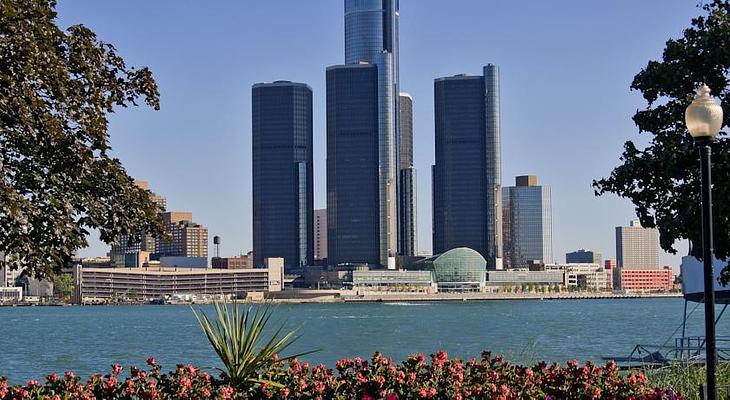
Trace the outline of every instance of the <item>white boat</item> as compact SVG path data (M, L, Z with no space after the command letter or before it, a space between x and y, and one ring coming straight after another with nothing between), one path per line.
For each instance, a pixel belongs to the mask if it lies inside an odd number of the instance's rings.
M688 301L695 302L703 302L704 296L704 270L703 263L697 259L691 256L686 256L682 258L681 271L683 297ZM717 304L726 304L730 303L730 284L724 287L719 281L720 272L728 265L728 262L714 259L713 263L715 278L715 296Z

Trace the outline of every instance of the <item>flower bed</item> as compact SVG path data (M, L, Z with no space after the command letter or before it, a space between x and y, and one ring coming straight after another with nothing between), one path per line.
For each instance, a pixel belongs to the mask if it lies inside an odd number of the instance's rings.
M259 376L261 383L234 389L225 382L193 367L180 365L172 372L163 375L154 359L148 359L149 371L131 368L127 377L122 377L122 367L117 364L107 376L94 375L85 382L69 371L62 378L53 373L47 377L45 383L30 381L26 385L9 387L4 379L0 378L0 400L41 399L55 400L70 399L359 399L367 400L442 399L639 399L651 400L683 398L670 390L649 387L643 373L620 374L613 362L600 368L590 363L581 366L573 360L565 365L539 363L532 367L519 366L484 352L481 358L464 361L448 358L446 352L439 352L429 357L415 354L399 365L377 353L369 361L358 358L339 360L334 370L293 360L287 363L282 362Z

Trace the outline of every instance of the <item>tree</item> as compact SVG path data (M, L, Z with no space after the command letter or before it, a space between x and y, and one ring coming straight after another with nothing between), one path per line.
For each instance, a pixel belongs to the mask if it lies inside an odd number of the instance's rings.
M59 296L63 299L68 299L74 294L74 290L75 286L71 274L63 273L55 276L54 282L54 289Z
M620 165L613 170L610 176L593 182L596 195L611 193L630 199L643 226L659 229L661 249L676 255L675 242L686 238L690 244L689 254L701 259L701 227L699 155L685 126L684 112L692 100L695 88L701 83L706 83L720 100L724 111L723 127L730 124L730 91L728 76L730 65L730 0L714 0L700 7L707 13L693 19L689 28L685 29L681 38L667 40L661 61L650 61L634 78L630 89L640 91L647 102L647 108L637 111L633 118L641 134L653 135L647 147L640 149L630 140L625 143ZM721 132L713 146L713 196L721 201L714 202L714 234L715 254L719 259L730 259L730 203L724 200L730 198L730 143L726 132ZM723 272L724 284L730 279L730 270L726 267Z
M107 115L120 107L136 106L140 97L150 108L159 109L159 92L149 69L128 67L112 45L99 40L91 30L81 25L70 26L65 32L56 26L55 0L0 0L0 252L5 254L0 264L40 277L57 272L70 261L75 251L86 246L89 229L97 229L103 242L111 243L121 235L129 235L132 241L139 241L141 231L158 236L163 233L162 222L157 214L158 209L147 191L137 187L118 159L110 156Z

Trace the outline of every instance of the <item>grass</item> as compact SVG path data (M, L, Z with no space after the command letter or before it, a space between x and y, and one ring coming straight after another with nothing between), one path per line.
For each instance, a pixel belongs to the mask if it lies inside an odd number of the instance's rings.
M699 400L700 385L705 382L705 367L695 364L682 364L676 363L674 364L660 368L646 368L644 372L652 386L666 388L670 388L681 394L688 400ZM730 364L726 363L718 365L717 373L718 391L718 398L724 400L730 400Z

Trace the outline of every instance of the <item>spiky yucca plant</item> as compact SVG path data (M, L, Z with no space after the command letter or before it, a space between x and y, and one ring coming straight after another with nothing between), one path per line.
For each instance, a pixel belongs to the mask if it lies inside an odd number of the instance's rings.
M264 335L264 331L273 312L271 304L267 303L258 305L233 303L230 305L214 302L215 315L212 321L203 311L192 309L195 316L213 348L225 367L221 371L224 377L233 388L243 389L257 383L266 383L276 386L281 386L274 382L258 378L261 373L270 369L278 362L284 361L312 353L311 351L283 357L277 356L299 338L296 334L299 328L283 334L284 323L268 339Z

